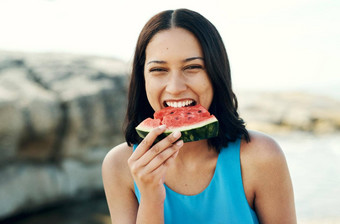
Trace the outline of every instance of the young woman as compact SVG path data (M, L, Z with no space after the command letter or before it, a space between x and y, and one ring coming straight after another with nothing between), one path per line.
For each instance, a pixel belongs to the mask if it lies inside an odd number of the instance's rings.
M276 223L296 223L296 219L292 184L283 152L275 141L262 133L247 130L237 111L237 100L232 89L229 64L225 48L219 33L211 23L198 13L185 9L163 11L150 19L141 32L136 46L129 92L129 99L127 111L126 142L113 148L104 159L102 169L104 186L111 217L113 223L196 223ZM200 103L218 118L220 124L218 137L187 143L179 140L181 133L176 131L154 145L155 138L162 133L167 127L161 126L151 131L144 140L139 138L135 130L136 126L147 117L153 117L153 113L166 107L192 106Z

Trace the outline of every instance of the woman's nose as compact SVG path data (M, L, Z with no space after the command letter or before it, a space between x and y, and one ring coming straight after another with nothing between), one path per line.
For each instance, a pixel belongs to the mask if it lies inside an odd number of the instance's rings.
M175 95L180 93L186 90L187 88L187 86L183 76L180 71L176 71L171 73L168 80L166 84L166 91L171 94Z

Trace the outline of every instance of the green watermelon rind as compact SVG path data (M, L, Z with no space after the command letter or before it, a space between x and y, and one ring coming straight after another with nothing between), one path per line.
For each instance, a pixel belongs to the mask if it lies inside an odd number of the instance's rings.
M155 142L157 142L169 135L176 130L178 130L182 133L180 138L185 144L185 142L189 142L201 140L215 137L218 135L219 125L218 121L216 117L212 117L205 120L192 125L180 127L180 128L167 129L167 130L156 138ZM141 138L145 138L148 133L153 129L148 127L143 127L139 124L136 128L136 130L138 134Z

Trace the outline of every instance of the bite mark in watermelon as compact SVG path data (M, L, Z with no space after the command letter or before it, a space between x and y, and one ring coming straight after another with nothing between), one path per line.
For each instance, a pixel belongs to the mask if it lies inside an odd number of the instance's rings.
M167 128L164 133L159 136L156 140L156 142L159 141L176 130L179 130L181 133L181 139L185 142L197 141L200 140L215 137L218 135L219 125L218 121L215 116L210 114L203 106L199 105L193 106L176 108L172 107L167 107L161 110L154 113L154 119L148 118L141 122L136 128L138 135L143 138L153 129L163 124L166 125Z

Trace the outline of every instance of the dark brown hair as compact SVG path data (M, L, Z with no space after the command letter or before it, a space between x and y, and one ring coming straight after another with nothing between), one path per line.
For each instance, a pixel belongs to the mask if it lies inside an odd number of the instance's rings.
M128 105L126 119L125 137L128 145L140 143L141 139L136 133L135 128L139 123L148 117L153 117L154 111L148 101L146 94L144 76L145 52L148 44L154 35L161 31L176 27L185 29L193 33L201 44L206 70L212 83L214 94L212 102L209 110L211 114L214 114L219 121L219 136L208 140L210 146L219 152L221 148L227 146L229 141L234 141L238 138L242 137L249 141L250 139L248 132L245 127L244 122L239 116L237 110L238 106L237 99L232 89L229 61L222 39L214 25L198 13L187 9L180 9L176 10L169 10L161 12L150 19L143 28L139 36L136 47L133 63L131 78L128 95Z

